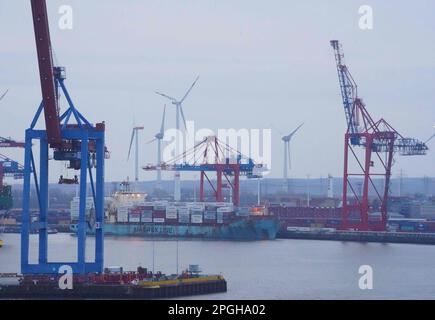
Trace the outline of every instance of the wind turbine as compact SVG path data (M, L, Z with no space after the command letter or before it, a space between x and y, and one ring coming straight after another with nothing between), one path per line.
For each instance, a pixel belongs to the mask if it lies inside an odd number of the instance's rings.
M176 156L180 155L179 148L179 135L181 126L180 123L180 116L183 121L184 129L186 129L186 121L182 105L199 79L199 75L181 100L172 97L162 93L156 91L155 93L167 99L169 99L176 108L176 127L177 131L176 138ZM180 201L181 199L180 172L176 171L174 177L175 188L174 195L174 201Z
M144 129L143 125L142 127L133 127L132 132L130 145L127 160L127 162L130 158L133 142L135 139L135 181L138 182L139 180L139 131Z
M154 137L154 139L147 143L153 143L151 142L157 141L157 181L156 190L161 190L162 186L161 167L162 160L161 157L161 149L162 141L164 137L165 127L166 108L166 104L164 107L162 121L160 130Z
M285 191L288 192L288 172L291 168L291 149L290 147L291 141L294 136L300 129L304 124L303 122L302 124L297 127L294 131L287 135L282 137L282 141L284 142L284 159L283 176L285 183Z
M0 100L0 101L5 97L9 90L7 90L1 95Z

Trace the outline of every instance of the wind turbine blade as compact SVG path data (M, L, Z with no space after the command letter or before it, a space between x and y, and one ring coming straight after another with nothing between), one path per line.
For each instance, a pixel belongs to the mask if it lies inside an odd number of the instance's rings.
M135 131L133 128L131 139L129 150L127 160L129 160L131 152L133 141L134 139Z
M425 142L426 144L430 142L434 137L435 139L435 134L433 135Z
M190 93L193 88L196 84L199 79L199 76L198 76L187 92L183 98L181 99L180 104L184 102L184 101Z
M285 135L275 126L275 125L271 123L270 126L271 128L275 130L279 133L281 137Z
M180 111L182 118L185 129L187 129L187 125L183 109L181 105L180 106Z
M162 93L156 91L155 93L158 95L159 95L168 99L174 102L176 102L178 101L174 98Z
M0 101L5 97L9 90L10 89L6 90L2 96L0 97Z
M303 122L302 124L298 126L295 130L288 135L289 138L292 138L294 134L295 135L297 133L304 124Z
M157 138L155 138L151 140L146 143L146 144L150 144L157 140Z
M165 124L166 110L166 105L165 103L164 108L162 120L160 132L161 135L163 135L165 130L164 129Z

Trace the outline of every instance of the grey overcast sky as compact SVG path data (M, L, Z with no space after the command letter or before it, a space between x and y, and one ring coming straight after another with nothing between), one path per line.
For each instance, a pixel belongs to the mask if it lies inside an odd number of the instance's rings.
M431 0L400 1L386 0L371 1L337 0L328 1L192 0L181 1L169 0L117 0L95 1L73 0L48 0L52 39L57 62L67 67L68 87L78 108L93 122L105 120L107 124L107 143L112 152L112 157L107 164L106 180L120 180L133 174L133 163L126 160L132 122L146 126L141 138L141 164L155 162L155 146L144 144L159 130L162 108L165 101L153 92L158 90L180 97L198 74L202 77L185 104L186 117L195 122L197 128L269 128L271 123L282 131L290 131L302 122L307 123L292 143L292 177L342 175L345 120L340 98L334 59L329 40L338 39L343 43L347 63L359 85L359 91L374 118L384 117L403 134L424 140L435 132L435 2ZM41 99L31 14L30 1L0 0L0 91L10 88L9 94L0 104L0 135L22 138ZM396 158L393 175L402 169L407 176L435 176L434 152L430 151L426 157ZM282 176L283 149L279 134L274 130L272 150L272 177ZM374 13L374 30L360 31L358 8L364 4L372 6ZM73 6L73 30L58 29L59 7L64 4ZM174 107L168 108L168 128L174 125ZM1 151L21 160L23 151ZM59 166L53 170L52 181L64 170ZM140 173L143 180L153 179L155 174Z

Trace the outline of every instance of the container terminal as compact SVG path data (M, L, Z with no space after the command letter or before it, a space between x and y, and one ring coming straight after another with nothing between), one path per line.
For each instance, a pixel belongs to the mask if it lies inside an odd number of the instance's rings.
M435 220L394 217L389 212L391 196L391 179L394 156L425 156L428 150L427 142L404 136L383 118L374 119L359 94L357 84L345 62L342 44L337 39L331 41L346 122L341 203L330 207L312 207L309 200L304 207L264 201L255 205L243 206L240 200L240 178L260 182L267 167L242 154L214 136L206 137L192 149L180 153L178 149L174 158L164 163L161 158L161 144L164 136L165 106L161 128L155 137L158 152L157 163L143 166L143 171L157 171L157 188L161 187L161 171L173 172L175 188L173 199L152 201L137 192L125 190L106 198L104 174L106 160L110 159L110 150L105 138L106 126L104 122L92 124L76 107L66 85L66 68L54 65L46 4L46 0L31 0L42 100L22 142L0 137L0 148L24 148L24 165L0 153L0 219L2 232L21 232L21 274L3 276L17 281L18 285L1 286L0 298L27 298L31 297L50 298L155 298L221 292L226 292L226 280L220 275L201 276L193 267L179 275L150 274L146 269L139 268L134 272L104 268L104 235L126 236L193 238L217 240L273 240L277 238L424 244L435 244ZM62 211L49 211L49 168L50 160L67 163L68 170L76 171L74 178L59 176L59 185L76 185L78 191L69 208ZM77 263L48 262L48 235L58 232L71 232L78 240ZM180 176L182 172L200 173L199 201L182 201ZM59 269L64 264L70 265L78 282L74 291L58 291ZM199 80L198 76L181 100L160 92L155 93L170 101L176 108L177 116L176 129L186 127L183 109L183 103ZM23 180L22 210L13 210L12 189L2 181L7 177ZM283 136L285 159L283 173L287 194L290 168L290 142L303 126L303 123L288 135ZM35 265L29 262L29 236L38 233L39 260ZM139 181L138 133L143 127L133 127L129 155L136 137L135 181ZM86 238L90 235L95 238L95 259L91 262L86 261ZM31 209L32 186L36 191L38 209ZM60 114L60 95L66 98L67 110ZM206 184L213 190L213 201L206 200ZM44 118L45 129L36 129L36 123ZM35 145L38 145L39 167L35 165ZM223 195L229 188L229 200ZM358 170L354 170L353 162L357 163ZM4 244L0 238L0 249Z

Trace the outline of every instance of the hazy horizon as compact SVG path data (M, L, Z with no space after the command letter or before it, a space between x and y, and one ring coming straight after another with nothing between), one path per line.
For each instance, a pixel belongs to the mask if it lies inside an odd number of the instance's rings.
M156 162L156 145L147 143L159 130L164 99L154 94L155 89L178 98L183 95L198 74L201 78L184 105L186 119L195 121L197 128L223 129L232 128L263 129L273 124L272 171L268 178L282 177L283 146L276 128L285 133L291 131L301 123L305 125L292 142L292 177L342 176L344 131L346 127L333 53L328 40L339 39L343 44L347 63L359 86L360 95L375 119L384 118L405 136L415 137L424 141L434 133L435 115L435 41L435 21L431 18L435 8L434 1L364 1L374 9L374 30L362 31L358 27L360 1L308 1L296 3L285 1L185 1L181 3L167 0L86 2L74 0L53 0L48 2L52 40L57 63L67 67L67 85L78 109L92 122L107 121L107 143L113 157L106 162L106 181L134 178L134 161L127 162L128 146L133 123L146 126L141 135L140 165ZM3 44L0 48L0 93L9 88L9 94L0 102L1 120L0 136L22 139L41 100L30 1L3 0L0 4L0 35ZM401 169L407 177L435 176L434 153L430 150L427 156L408 158L397 156L392 175L397 176ZM59 5L72 5L74 16L74 30L60 30L57 26ZM67 171L60 164L54 164L49 180L54 182ZM22 163L23 151L2 149L1 152ZM175 108L168 104L167 129L174 127ZM140 172L141 180L154 180L155 173ZM172 173L164 173L164 178L169 179Z

